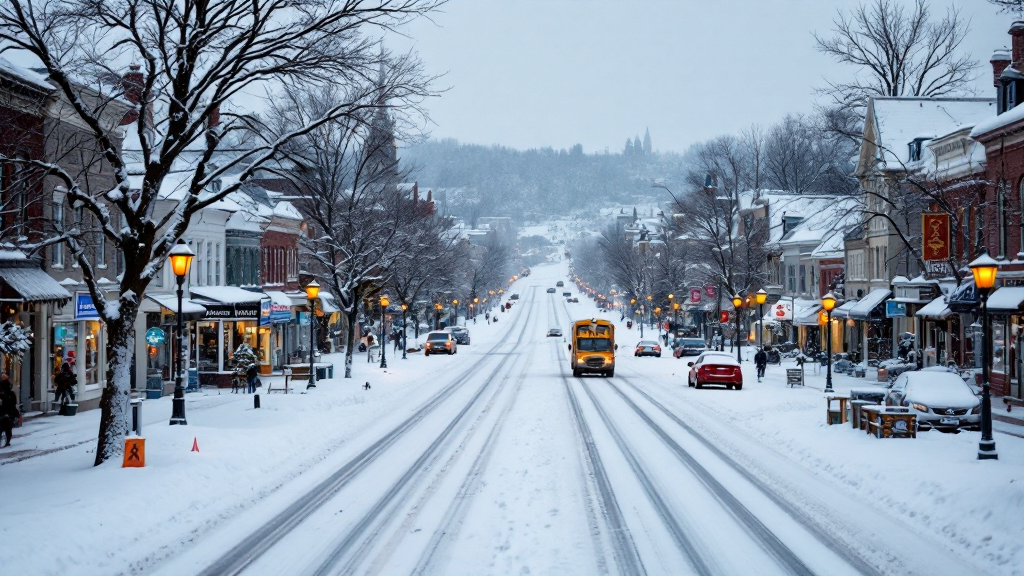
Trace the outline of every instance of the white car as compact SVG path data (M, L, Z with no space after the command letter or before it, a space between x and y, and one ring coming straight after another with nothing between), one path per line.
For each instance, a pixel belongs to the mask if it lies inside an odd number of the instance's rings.
M885 401L886 405L907 407L916 415L918 428L954 431L964 428L975 430L980 428L980 400L968 384L957 373L932 371L913 371L900 374L888 389Z
M457 353L457 342L455 337L450 331L444 330L430 332L427 336L423 355L428 356L432 354L446 354L451 355Z

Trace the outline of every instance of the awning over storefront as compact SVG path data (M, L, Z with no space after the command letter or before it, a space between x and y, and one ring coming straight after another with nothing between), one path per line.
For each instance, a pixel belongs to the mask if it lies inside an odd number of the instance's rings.
M793 323L797 326L818 326L818 313L821 309L821 304L807 308L804 308L803 314L796 317Z
M832 312L832 317L834 318L845 319L849 317L849 312L853 307L857 305L858 301L854 300L852 301L848 301L836 308Z
M333 295L329 294L321 294L320 300L325 314L332 314L340 312L340 309L334 304L333 299Z
M60 284L41 269L33 267L6 267L0 267L0 279L24 300L30 302L38 302L55 301L66 302L72 298L72 294Z
M944 320L953 314L948 305L944 296L936 298L916 312L915 316L926 319L933 320Z
M182 314L183 319L200 319L205 317L206 311L205 307L188 299L183 298L181 306ZM147 294L146 297L171 313L176 314L178 309L177 298L175 295L160 294Z
M952 311L958 313L970 313L979 305L980 301L973 279L965 282L956 288L949 297L948 304Z
M289 295L280 291L265 291L266 295L270 297L271 302L270 323L286 323L290 321L295 304Z
M877 288L872 290L852 307L848 310L848 317L857 320L867 320L873 310L884 302L890 295L890 290L882 288Z
M1007 312L1014 313L1024 311L1024 287L1002 287L997 289L989 296L987 304L988 311L993 312Z
M212 320L250 320L268 323L271 309L271 301L265 294L230 286L190 287L191 298L206 309L205 318Z

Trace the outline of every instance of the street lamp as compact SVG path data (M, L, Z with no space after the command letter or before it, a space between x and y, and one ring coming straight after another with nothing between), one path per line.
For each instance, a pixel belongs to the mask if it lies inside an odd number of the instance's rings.
M450 318L450 324L457 326L457 323L459 308L458 309L459 304L459 300L455 299L453 300L454 310L454 320L453 322Z
M307 385L307 389L315 387L316 374L314 363L314 357L315 337L314 333L315 327L314 323L315 319L315 302L318 296L320 289L319 285L314 279L306 285L305 290L309 304L310 310L309 314L310 332L310 359L309 380Z
M991 340L991 332L987 310L987 302L989 295L995 284L999 264L985 252L969 264L981 299L982 307L982 397L981 408L981 439L979 443L978 460L998 459L998 454L992 432L992 420L990 390L990 368L991 354L990 350Z
M674 294L670 293L667 297L669 304L668 309L674 311L675 307L673 306L674 302ZM672 325L672 329L675 329L675 325L676 319L673 311Z
M653 314L653 308L651 305L651 301L653 300L653 296L649 294L646 298L646 299L648 303L646 309L649 313Z
M402 359L407 359L407 333L406 314L408 307L406 303L401 304L402 314Z
M657 320L658 328L658 338L661 339L661 321L660 317L661 313L661 307L656 307L653 311Z
M169 425L187 425L185 414L184 395L184 390L182 386L182 371L184 363L184 347L185 341L183 333L182 303L183 299L183 285L185 278L188 274L194 254L185 242L180 238L168 254L172 269L177 281L177 327L178 345L175 360L176 365L175 374L175 385L172 403L172 414Z
M763 350L763 306L766 302L768 294L762 287L755 295L755 300L758 306L759 322L758 344Z
M480 301L478 297L474 297L473 302L475 307L474 312L474 321L475 319L475 314L478 312L479 308L479 303Z
M737 361L742 363L742 359L740 347L740 331L741 327L740 322L740 310L742 309L744 302L744 298L737 292L732 299L732 301L736 314L736 329L735 340L737 351Z
M386 295L382 294L379 299L381 314L381 359L380 368L387 368L386 357L386 348L387 350L385 335L386 337L385 320L385 312L390 303L389 299Z
M436 312L435 325L435 330L440 330L440 317L443 306L439 303L435 303Z
M836 297L830 292L821 298L822 308L826 311L827 317L827 322L826 326L827 334L828 362L827 367L826 386L824 392L829 393L833 392L832 381L832 334L831 315L836 303Z

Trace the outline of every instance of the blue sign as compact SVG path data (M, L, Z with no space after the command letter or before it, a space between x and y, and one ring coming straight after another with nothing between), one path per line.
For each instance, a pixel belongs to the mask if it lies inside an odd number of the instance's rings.
M890 318L897 317L907 317L906 308L906 303L890 300L886 302L886 317Z
M93 302L91 294L87 293L75 293L75 320L92 319L99 319L99 314Z
M269 325L271 321L272 307L272 301L269 299L263 299L260 303L260 311L259 324L260 326Z
M151 346L158 346L166 340L166 335L164 331L156 326L147 330L145 337L147 343Z

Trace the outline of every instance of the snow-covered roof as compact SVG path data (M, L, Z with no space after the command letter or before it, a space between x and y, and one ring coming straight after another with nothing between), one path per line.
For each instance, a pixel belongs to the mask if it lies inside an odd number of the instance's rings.
M911 97L877 97L870 100L867 121L873 124L873 144L880 147L876 154L884 163L885 169L900 170L910 161L908 144L923 133L934 134L946 134L962 126L976 125L996 114L995 100L990 98L933 98ZM865 135L869 134L866 126Z
M191 298L224 303L243 303L258 302L266 297L265 293L252 291L237 287L229 286L206 286L202 287L190 287Z
M999 115L995 115L995 110L993 110L989 118L978 122L974 127L970 133L970 137L976 139L985 134L992 132L997 132L1024 119L1024 106L1019 105Z
M54 91L57 87L50 83L46 75L38 73L31 69L15 64L4 58L0 57L0 71L11 77L21 81L34 88L48 92Z

